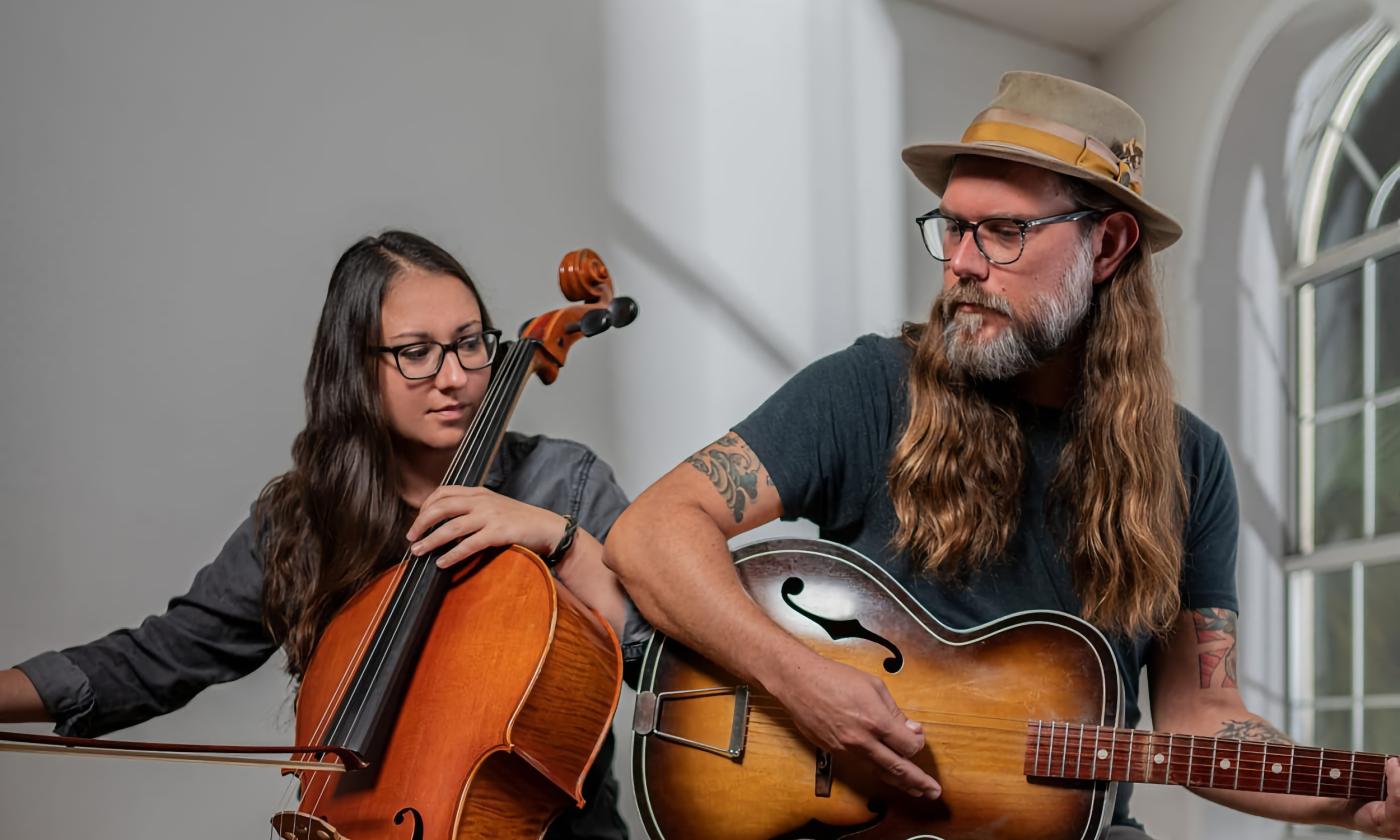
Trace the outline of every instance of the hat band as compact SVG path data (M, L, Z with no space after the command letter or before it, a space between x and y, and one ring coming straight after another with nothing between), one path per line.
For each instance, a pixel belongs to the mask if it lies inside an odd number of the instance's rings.
M962 143L984 142L1018 147L1040 154L1113 181L1142 196L1141 162L1142 150L1135 140L1129 140L1120 155L1095 138L1066 125L1004 108L990 108L978 115L963 136Z

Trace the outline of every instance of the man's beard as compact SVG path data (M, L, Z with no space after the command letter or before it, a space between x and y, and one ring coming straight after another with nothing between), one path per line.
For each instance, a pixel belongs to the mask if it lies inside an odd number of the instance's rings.
M945 357L951 370L975 379L994 381L1006 380L1037 367L1067 343L1087 315L1092 301L1092 243L1087 237L1081 240L1055 289L1034 299L1025 315L1017 315L1006 298L986 292L977 282L962 282L940 293L935 306L942 319ZM971 304L1001 313L1010 321L991 341L979 341L975 334L984 324L984 314L967 311L955 312L957 304Z

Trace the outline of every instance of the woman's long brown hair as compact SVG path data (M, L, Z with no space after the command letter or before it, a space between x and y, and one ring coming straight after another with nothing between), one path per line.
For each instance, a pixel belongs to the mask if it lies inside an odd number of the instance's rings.
M1179 451L1179 419L1164 354L1165 326L1157 301L1151 253L1140 245L1124 260L1115 277L1100 286L1083 325L1084 347L1078 389L1065 418L1070 432L1049 491L1051 516L1069 530L1061 536L1060 555L1069 565L1085 619L1107 630L1129 634L1166 632L1180 608L1179 585L1187 495ZM909 414L888 471L889 486L899 525L892 544L921 561L924 572L955 583L973 570L1000 557L1017 525L1027 450L1015 409L1003 392L970 381L950 368L944 354L943 317L936 302L928 323L906 324L902 336L913 352L909 376ZM1070 191L1083 207L1102 209L1113 205L1103 194L1072 181Z
M391 434L382 414L376 371L379 357L367 348L381 344L381 308L385 292L392 279L410 266L459 278L479 301L484 329L492 324L469 275L450 254L424 238L399 230L360 240L342 255L332 274L305 380L306 424L292 445L293 468L265 486L254 507L264 568L263 619L273 638L284 646L289 674L303 674L322 630L347 599L401 552L411 513L398 493Z

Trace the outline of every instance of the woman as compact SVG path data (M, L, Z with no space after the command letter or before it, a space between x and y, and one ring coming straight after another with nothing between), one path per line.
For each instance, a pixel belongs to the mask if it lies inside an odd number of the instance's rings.
M395 231L360 241L343 254L333 271L305 382L308 422L293 444L293 469L270 482L216 559L198 573L190 591L135 630L121 630L88 645L42 654L0 674L0 721L55 721L60 734L95 737L179 708L205 687L250 674L282 646L294 678L304 673L321 632L340 605L384 568L400 560L406 544L419 556L456 542L437 562L448 567L488 547L520 544L551 560L559 580L610 621L630 658L639 654L648 629L602 561L601 538L627 503L609 468L582 444L508 432L484 487L438 486L487 389L498 335L466 271L445 251L417 235ZM613 838L627 836L616 812L616 784L610 775L611 738L598 756L585 791L589 806L556 820L549 837Z

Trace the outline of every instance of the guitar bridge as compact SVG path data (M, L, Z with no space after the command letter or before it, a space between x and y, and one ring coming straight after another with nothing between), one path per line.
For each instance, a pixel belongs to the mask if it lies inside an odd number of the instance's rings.
M634 734L654 737L736 760L741 759L744 751L749 703L749 688L746 684L730 687L721 687L659 692L639 692L636 698L633 726ZM689 739L663 730L659 728L663 703L671 701L733 694L734 700L728 746L719 746Z

